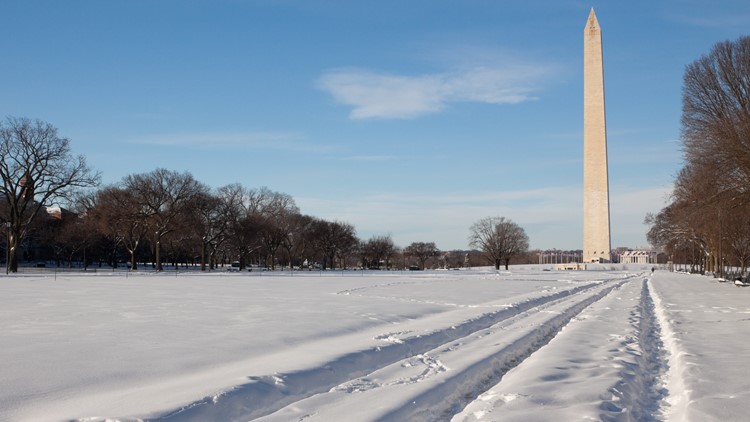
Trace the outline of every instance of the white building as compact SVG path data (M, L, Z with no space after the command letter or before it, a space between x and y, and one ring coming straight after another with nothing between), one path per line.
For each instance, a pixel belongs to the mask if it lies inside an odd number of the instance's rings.
M653 251L645 250L628 250L620 253L619 258L619 262L623 264L655 264L657 261L657 253Z

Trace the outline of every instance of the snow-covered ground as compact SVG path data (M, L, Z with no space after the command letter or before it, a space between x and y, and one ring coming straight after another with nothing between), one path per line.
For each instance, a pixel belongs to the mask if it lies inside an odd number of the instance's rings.
M750 410L750 290L704 277L657 271L652 275L648 266L576 272L541 271L541 267L529 266L503 271L376 272L268 273L154 274L32 275L0 277L0 421L112 420L225 421L376 421L519 421L538 420L673 421L745 421Z

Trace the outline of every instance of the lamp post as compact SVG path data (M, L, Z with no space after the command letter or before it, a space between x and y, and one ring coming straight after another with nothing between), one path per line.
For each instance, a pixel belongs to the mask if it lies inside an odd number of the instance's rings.
M7 233L6 246L6 275L10 274L9 273L10 265L10 243L11 245L10 238L11 226L11 222L6 222Z
M162 271L161 263L160 248L160 232L156 230L155 234L156 240L155 261L156 261L155 266L156 271L158 272Z
M722 245L723 241L722 224L722 217L721 208L718 209L719 225L719 244L718 248L719 254L719 258L718 263L720 267L719 270L720 274L720 278L723 279L723 262Z
M206 241L207 237L203 235L202 239L201 248L201 271L205 272L206 270Z

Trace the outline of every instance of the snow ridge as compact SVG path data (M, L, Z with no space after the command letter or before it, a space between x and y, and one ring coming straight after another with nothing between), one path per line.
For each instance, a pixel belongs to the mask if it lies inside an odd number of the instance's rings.
M250 382L218 395L204 398L153 420L173 421L238 420L248 420L268 415L290 404L332 389L342 384L404 359L422 355L441 345L452 342L538 307L600 287L613 281L587 283L573 288L521 302L504 309L487 313L458 325L423 335L418 335L385 345L344 355L337 359L317 367L289 374L280 374L249 378ZM543 326L530 335L529 342L540 347L547 342L575 315L587 306L605 295L615 287L627 282L620 279L614 279L618 282L579 304L562 315L553 328ZM470 382L471 387L461 393L462 399L452 399L451 409L462 407L482 391L476 391L476 382ZM530 353L527 346L522 346L509 369ZM487 372L486 364L495 365L484 361L470 377L475 377Z
M687 408L690 401L690 391L686 388L683 373L686 363L684 359L685 353L680 345L680 342L672 326L667 310L658 294L654 292L653 296L654 308L654 315L661 327L663 343L667 368L663 376L664 385L668 390L668 396L664 397L661 408L666 420L688 420L687 413Z

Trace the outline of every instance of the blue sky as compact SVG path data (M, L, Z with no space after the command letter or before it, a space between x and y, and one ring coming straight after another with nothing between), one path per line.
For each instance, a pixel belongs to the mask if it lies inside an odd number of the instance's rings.
M40 118L55 125L103 176L103 183L116 183L128 174L150 171L158 167L189 172L212 188L236 182L252 188L264 186L292 195L303 213L354 224L361 239L389 233L400 247L415 241L434 241L440 249L465 249L470 225L483 216L505 216L525 228L533 248L579 249L582 244L582 30L593 5L603 31L613 247L645 245L644 214L662 209L681 161L680 143L681 85L685 66L708 52L716 42L745 36L750 25L750 1L492 1L198 0L0 1L0 35L3 57L0 73L0 116Z

